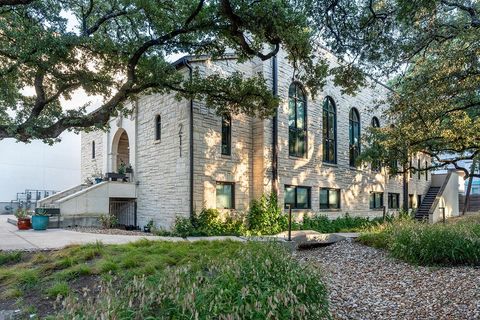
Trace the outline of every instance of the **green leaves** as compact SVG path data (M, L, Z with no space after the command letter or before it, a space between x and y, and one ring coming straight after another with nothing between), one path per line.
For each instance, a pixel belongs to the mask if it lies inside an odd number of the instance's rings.
M255 59L265 61L274 56L281 47L286 53L287 59L296 67L297 75L314 94L322 87L328 74L328 65L315 49L316 32L307 13L311 3L307 0L295 1L279 0L257 1L224 0L204 1L200 0L170 1L138 0L75 0L71 1L39 0L23 5L7 5L0 8L0 139L12 137L25 142L35 138L53 142L63 130L86 130L105 127L110 116L127 111L122 105L139 94L177 92L179 97L199 100L220 113L241 113L263 117L272 115L278 102L266 84L262 74L231 73L227 75L195 73L193 81L186 80L182 70L176 70L167 60L173 54L207 55L214 59L224 57L226 53L236 56L240 62ZM69 100L73 92L81 88L89 95L97 95L103 98L104 104L90 115L83 109L67 112L60 107L60 99ZM347 83L350 76L343 76L341 83Z

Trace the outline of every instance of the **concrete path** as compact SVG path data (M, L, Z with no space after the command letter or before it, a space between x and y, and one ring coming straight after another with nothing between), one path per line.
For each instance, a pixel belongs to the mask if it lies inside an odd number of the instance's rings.
M13 216L5 215L0 215L0 251L5 250L40 250L57 249L74 244L79 244L94 243L98 241L107 244L123 244L137 241L143 239L163 241L189 241L191 242L205 240L211 241L220 240L247 241L262 241L278 239L276 240L286 241L286 232L280 234L275 236L253 237L220 236L210 237L187 237L186 239L178 237L145 236L131 235L117 235L103 234L85 233L61 229L50 229L43 231L37 231L31 230L23 231L19 231L17 227L7 222L7 218L13 218ZM313 237L339 235L335 239L355 238L359 235L355 233L321 234L310 230L305 231L292 231L292 239L295 235L302 234L306 234ZM340 240L331 241L332 243Z
M180 241L186 241L182 238L172 237L163 237L151 236L145 237L139 236L84 233L60 229L50 229L43 231L37 231L31 230L23 231L19 231L17 227L7 222L7 218L13 216L4 215L0 215L0 250L34 250L55 249L62 248L69 245L78 244L94 243L100 241L105 244L122 244L136 241L147 238L149 240Z

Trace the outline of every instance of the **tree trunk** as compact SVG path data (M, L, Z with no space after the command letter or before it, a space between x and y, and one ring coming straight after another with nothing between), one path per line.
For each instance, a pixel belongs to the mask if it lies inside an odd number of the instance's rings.
M473 183L473 177L469 177L469 181L467 187L464 205L462 213L463 216L467 212L470 202L471 191ZM471 168L470 169L470 173L471 175L475 174L475 173L477 169L477 161L479 160L478 157L475 157L472 162Z

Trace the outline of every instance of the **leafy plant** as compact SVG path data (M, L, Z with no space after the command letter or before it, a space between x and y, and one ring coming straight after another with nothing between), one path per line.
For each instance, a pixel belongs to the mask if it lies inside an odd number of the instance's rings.
M19 208L20 209L17 209L15 213L15 217L18 219L27 219L29 216L29 211L28 213L27 209L23 209Z
M102 228L106 229L110 229L116 226L118 222L118 218L115 215L111 214L103 214L98 218Z
M248 230L255 234L275 234L285 230L288 225L288 219L281 208L279 207L276 195L272 193L269 195L263 195L257 200L253 200L251 203L250 209L247 216Z

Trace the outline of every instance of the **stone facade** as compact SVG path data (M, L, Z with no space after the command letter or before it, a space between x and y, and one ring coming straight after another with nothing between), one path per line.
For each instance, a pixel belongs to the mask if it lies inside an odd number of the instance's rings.
M190 101L177 101L173 94L142 96L136 103L134 115L119 126L111 125L110 133L94 132L82 135L82 180L98 168L105 173L113 169L114 140L115 132L123 127L127 131L130 145L129 158L134 170L133 180L137 185L137 209L140 226L144 225L152 218L158 226L169 228L177 215L189 216L190 211L190 134L193 134L193 209L198 211L205 207L213 209L216 205L216 182L235 183L235 210L247 210L251 201L272 190L272 119L258 119L243 115L232 116L231 155L221 155L221 117L198 100L193 102L193 132L190 132ZM377 106L379 100L384 97L388 89L374 82L354 96L345 95L329 80L321 92L313 98L307 91L307 156L303 158L290 157L288 149L289 132L288 121L288 90L292 81L293 69L280 53L278 60L278 94L282 101L278 110L278 180L279 202L283 206L285 185L303 186L311 188L311 208L304 210L295 210L296 216L321 212L333 217L347 213L366 216L381 215L381 211L371 210L369 204L370 191L384 192L384 204L387 205L387 196L389 192L402 194L402 177L390 177L386 171L374 172L368 168L352 168L349 164L349 113L352 106L359 110L362 135L371 124L372 117L377 116L382 126L386 125L381 106ZM272 86L272 61L255 60L239 64L233 59L214 61L193 59L190 64L204 74L216 73L227 74L237 70L248 76L260 72ZM322 162L322 105L326 96L333 98L337 109L337 164L330 164ZM341 188L341 209L320 211L319 199L320 188ZM409 192L416 201L418 195L425 195L430 183L423 174L419 177L414 173L409 182ZM161 140L155 140L155 117L161 115ZM91 143L94 139L97 150L95 159L91 159ZM330 56L331 63L336 64L335 58ZM183 68L186 77L188 68ZM421 158L422 166L426 159Z

